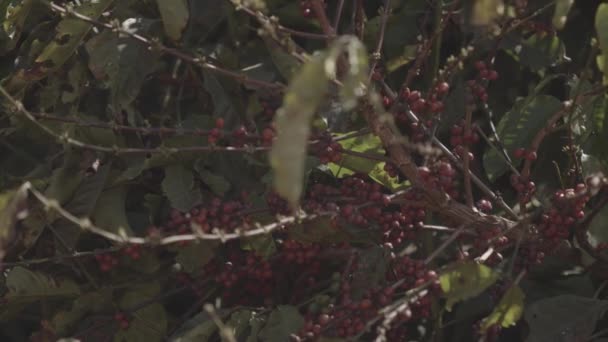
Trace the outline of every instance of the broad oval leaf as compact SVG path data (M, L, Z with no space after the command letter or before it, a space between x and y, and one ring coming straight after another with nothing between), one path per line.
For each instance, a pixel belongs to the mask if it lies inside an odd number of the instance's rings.
M44 77L50 72L56 70L63 65L78 47L81 41L93 26L91 23L71 16L66 16L58 25L56 29L57 33L55 39L50 42L36 59L36 63L40 69L36 74ZM79 6L75 7L74 10L79 13L95 20L113 3L113 0L100 0L98 1L88 1ZM35 77L35 79L40 79L40 77Z
M455 265L440 275L439 280L444 296L447 300L446 305L446 309L450 311L455 303L478 295L491 285L498 279L498 275L490 268L484 265L473 262L463 262Z
M174 164L165 168L165 177L162 183L163 191L168 198L172 206L172 207L185 212L201 202L202 198L200 191L196 186L194 178L193 171L180 164Z
M340 90L342 105L346 108L352 108L356 103L358 97L364 95L367 78L367 60L365 48L357 38L350 36L345 36L336 40L327 52L316 55L298 71L290 84L283 100L283 105L276 113L276 124L278 135L270 154L271 163L275 173L274 184L276 191L288 201L293 209L297 208L302 193L307 144L310 128L310 122L322 101L328 90L330 80L336 77L339 59L346 51L348 55L348 69L342 81L343 85Z
M570 9L574 2L574 0L557 0L555 3L555 10L553 16L552 22L554 27L559 30L565 26L567 18L568 13Z
M601 58L598 58L598 67L603 71L604 75L604 84L608 83L608 4L604 3L600 4L597 10L595 20L595 26L598 37L599 45L602 51L602 55Z
M522 316L524 309L524 298L525 296L521 288L517 285L513 285L508 289L490 315L483 320L482 327L484 331L494 325L498 325L504 328L507 328L515 324Z
M555 342L588 341L593 332L598 322L608 309L608 301L572 295L563 295L540 300L528 306L525 311L524 316L527 323L530 328L530 332L526 341L529 342Z
M497 128L497 133L501 138L505 149L513 159L515 150L519 148L528 148L534 137L547 123L548 119L557 111L561 108L562 104L557 98L546 95L531 95L533 96L518 100L510 111L503 116ZM508 166L501 157L498 151L494 149L489 149L484 155L483 162L488 176L490 180L494 181L508 170Z
M174 41L180 40L183 32L188 23L189 15L190 17L187 0L156 0L163 23L164 30L167 36Z
M14 237L15 233L15 226L18 220L25 218L27 215L27 195L28 193L26 185L23 185L15 191L7 191L0 194L0 260L2 260L5 252L4 249Z
M261 340L269 342L279 342L288 341L290 335L298 332L304 326L304 319L295 306L281 305L271 312L269 317L265 325L260 332L258 336Z

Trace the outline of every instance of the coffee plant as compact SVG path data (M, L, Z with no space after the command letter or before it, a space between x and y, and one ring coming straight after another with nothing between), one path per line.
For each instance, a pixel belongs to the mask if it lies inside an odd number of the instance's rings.
M473 1L417 0L0 0L0 60L0 341L277 341L564 341L608 341L608 177L608 2L596 0L477 0Z

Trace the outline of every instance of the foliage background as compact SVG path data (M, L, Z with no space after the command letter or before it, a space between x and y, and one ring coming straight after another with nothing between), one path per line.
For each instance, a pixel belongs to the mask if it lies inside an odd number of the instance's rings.
M3 270L0 333L2 340L161 341L285 341L297 335L304 340L408 340L601 341L605 335L606 245L604 171L608 161L605 87L608 55L608 4L601 1L402 1L164 0L87 1L1 0L0 44L3 110L0 114L0 237ZM439 163L470 172L480 180L476 187L468 172L450 173L449 185L429 185L420 179L424 167L432 169ZM449 143L459 123L462 130L488 136L460 146L475 156L470 162ZM406 212L411 225L387 230L366 206L384 213ZM415 110L404 89L441 102L441 108ZM586 183L586 189L563 201L554 194ZM322 315L331 316L332 323L311 334ZM517 159L519 147L536 152L537 158ZM431 138L412 124L414 115L432 132ZM480 76L480 60L499 76ZM542 216L565 214L549 228ZM518 182L535 182L533 191L519 189ZM352 323L353 332L339 332L346 319ZM494 203L484 215L480 199ZM436 89L444 81L450 88L442 93ZM351 322L361 316L363 327ZM523 176L513 183L513 173Z

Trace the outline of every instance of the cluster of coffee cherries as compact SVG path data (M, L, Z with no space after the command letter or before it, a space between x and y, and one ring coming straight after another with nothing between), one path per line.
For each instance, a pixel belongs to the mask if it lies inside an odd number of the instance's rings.
M458 189L459 184L456 178L456 171L451 162L445 159L439 159L434 162L429 164L429 166L424 166L418 167L419 174L422 181L429 187L442 190L454 198L458 198L460 195Z
M229 305L257 305L264 304L269 300L274 288L273 283L274 274L270 263L254 253L234 249L229 254L225 260L215 259L204 266L204 274L220 285L222 300Z
M314 9L313 11L311 0L300 0L299 7L300 5L300 10L303 17L308 18L314 18L315 16ZM326 4L324 0L323 3L326 8Z
M420 91L414 90L413 91L408 88L405 88L400 95L403 100L406 101L410 109L417 115L426 114L434 114L442 112L444 108L444 104L440 99L448 93L450 88L448 82L440 82L435 86L425 99Z
M497 71L487 66L486 62L482 61L476 61L474 64L477 74L475 79L467 81L467 85L471 94L478 99L483 103L487 102L488 96L485 84L488 81L493 81L497 79L499 75Z
M237 228L241 228L245 226L249 219L247 215L239 215L239 213L249 207L246 199L248 194L243 193L240 200L222 200L219 198L214 198L205 206L198 206L185 213L175 209L171 211L170 220L164 225L160 227L151 227L155 230L159 230L163 233L174 234L185 234L194 230L200 233L212 233L214 229L221 227L223 233L228 233L232 232Z
M513 174L510 178L511 184L516 191L517 192L519 201L523 203L528 203L532 198L536 191L536 186L534 182L528 179L524 179L523 177L519 175Z
M557 191L553 196L552 203L552 207L541 216L541 222L538 228L546 240L558 242L569 237L574 223L583 218L585 214L584 209L589 198L585 184L579 184L575 187Z
M471 124L470 132L465 132L465 121L461 120L460 122L452 126L450 130L450 143L452 147L455 154L460 158L464 158L465 146L470 146L479 142L479 136L477 132L477 127L475 124ZM474 156L470 151L467 155L470 161L474 159Z
M125 330L129 328L130 324L130 321L128 316L125 312L119 311L114 314L114 320L118 325L121 329Z
M330 135L326 134L319 137L317 142L312 146L312 153L317 156L322 164L333 163L339 163L342 158L342 151L343 149L339 142L334 141Z
M523 148L519 148L514 151L513 156L518 159L525 159L531 161L533 161L537 159L537 152L533 150L527 150Z
M95 259L99 265L99 269L103 272L108 272L115 268L119 263L119 258L114 255L110 253L105 253L103 254L99 254L95 255Z

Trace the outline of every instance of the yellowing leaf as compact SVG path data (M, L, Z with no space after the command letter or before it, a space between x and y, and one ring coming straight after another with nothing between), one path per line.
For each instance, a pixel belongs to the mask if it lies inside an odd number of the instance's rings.
M524 308L524 293L518 285L514 285L506 291L499 303L494 309L490 315L483 320L482 327L484 331L493 325L497 324L504 328L514 325L522 316Z
M284 98L283 106L276 113L276 125L278 132L278 136L270 153L271 161L275 174L275 181L274 185L278 193L289 201L293 208L297 207L303 187L304 169L306 154L307 141L310 129L310 122L328 88L329 81L324 70L323 56L316 56L313 60L305 64L292 81Z
M556 0L556 6L553 17L552 21L553 25L556 29L562 29L565 25L568 13L571 7L575 0Z
M471 24L476 25L483 26L491 24L496 18L499 14L497 9L499 8L498 0L475 0L472 10Z
M168 37L177 42L181 37L182 33L188 22L189 16L189 9L186 0L156 0L163 23L164 30Z
M445 272L440 275L440 283L443 293L447 300L446 309L450 311L455 303L477 296L496 281L498 276L492 269L484 265L473 262L466 262L456 264Z
M304 170L306 155L307 141L309 134L311 121L328 90L330 80L336 77L338 59L348 52L348 69L342 81L343 85L340 90L342 105L347 109L352 109L356 104L358 97L364 95L367 78L367 58L365 48L357 38L350 36L343 36L335 41L327 52L316 55L296 73L288 88L283 100L283 105L276 113L276 124L278 135L270 154L271 163L275 173L274 184L276 191L288 201L293 209L297 208L303 187Z
M600 4L597 10L595 20L595 26L598 37L599 45L602 51L602 58L598 58L598 67L603 71L604 75L604 84L608 84L608 4L604 3Z
M15 226L18 220L24 218L27 213L26 203L27 197L27 188L23 186L17 190L0 193L0 260L2 260L4 253L4 248L9 244L15 233Z

